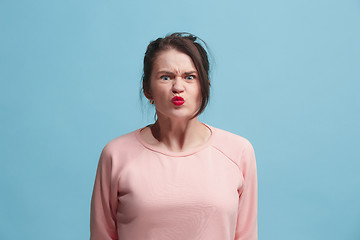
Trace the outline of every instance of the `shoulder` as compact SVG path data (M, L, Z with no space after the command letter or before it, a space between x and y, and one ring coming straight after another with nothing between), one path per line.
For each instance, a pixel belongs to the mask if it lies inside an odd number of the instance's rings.
M217 138L221 138L221 140L227 140L225 141L231 140L229 141L234 141L245 144L247 144L250 142L247 139L239 135L232 133L228 131L211 126L211 128L215 133L217 136Z
M240 167L247 162L250 161L249 156L253 154L254 150L252 145L249 140L243 137L225 130L213 127L210 127L213 132L213 136L212 147L216 148L217 150L221 152L233 161Z
M213 132L214 136L213 145L220 148L225 150L226 151L235 152L242 151L247 148L252 148L252 145L249 140L243 137L225 130L219 129L220 128L210 127Z
M131 132L117 137L111 140L104 146L102 151L101 154L101 158L104 162L105 161L112 159L113 160L118 158L129 157L130 157L137 154L142 147L141 143L137 140L137 136L136 136L139 129L136 130Z
M136 131L133 131L117 137L111 140L106 144L104 148L105 148L109 151L116 151L120 149L136 147L139 143L136 136L138 130L134 130Z

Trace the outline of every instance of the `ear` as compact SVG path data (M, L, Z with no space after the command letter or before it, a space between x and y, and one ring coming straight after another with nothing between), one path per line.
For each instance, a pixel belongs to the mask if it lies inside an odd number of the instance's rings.
M146 93L144 92L145 97L149 100L152 100L153 99L151 95L152 94Z
M151 93L150 89L146 91L145 89L145 85L143 82L143 92L146 98L150 100L153 99Z

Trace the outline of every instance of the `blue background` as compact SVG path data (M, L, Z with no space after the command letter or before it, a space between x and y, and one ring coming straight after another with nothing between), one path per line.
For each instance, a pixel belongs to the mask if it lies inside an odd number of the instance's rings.
M70 0L54 1L44 0L20 1L0 0L0 103L1 110L0 239L8 240L29 239L89 239L89 226L90 200L98 159L103 146L113 138L153 122L153 110L145 100L140 98L140 83L143 55L149 41L176 31L186 31L197 34L208 43L213 57L212 96L210 104L200 119L209 124L235 133L250 139L255 149L258 167L259 189L259 239L298 240L356 240L360 239L360 160L359 156L360 118L359 84L360 76L360 0L313 0L291 1L286 0L222 1L118 1Z

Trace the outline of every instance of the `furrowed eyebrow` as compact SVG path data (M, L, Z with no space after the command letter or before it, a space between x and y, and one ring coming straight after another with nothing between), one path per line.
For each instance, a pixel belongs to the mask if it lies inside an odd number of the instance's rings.
M157 74L164 74L171 75L175 75L175 73L167 71L158 71ZM185 72L184 75L198 74L197 73L197 71L188 71L190 72Z
M196 75L197 73L197 71L189 71L191 72L187 72L183 73L186 75L190 75L195 73Z
M159 71L156 73L161 74L175 75L174 74L173 72L165 71Z

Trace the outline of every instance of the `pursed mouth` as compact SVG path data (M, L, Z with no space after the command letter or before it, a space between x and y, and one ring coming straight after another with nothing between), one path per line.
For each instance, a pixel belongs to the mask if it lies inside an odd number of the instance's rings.
M183 104L185 103L183 102L185 102L183 98L179 96L174 96L176 97L173 97L171 101L174 105L179 106Z

